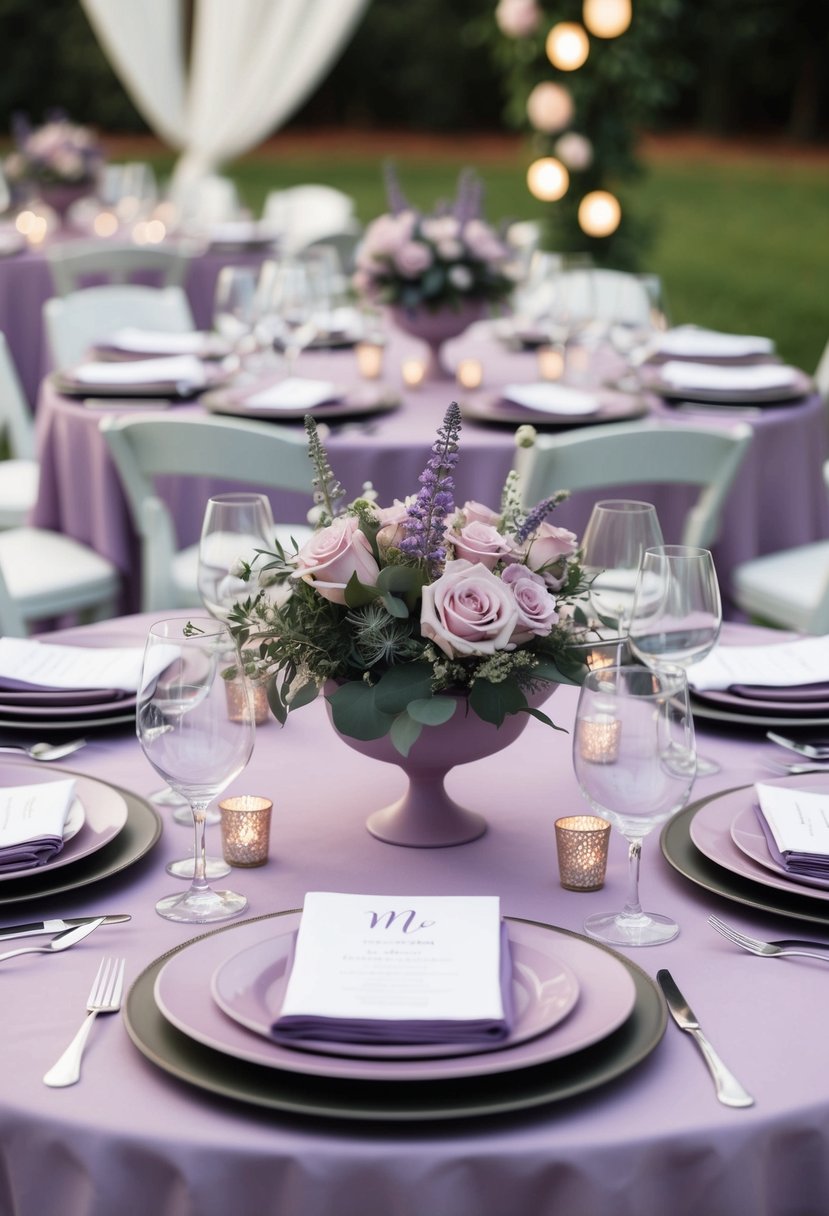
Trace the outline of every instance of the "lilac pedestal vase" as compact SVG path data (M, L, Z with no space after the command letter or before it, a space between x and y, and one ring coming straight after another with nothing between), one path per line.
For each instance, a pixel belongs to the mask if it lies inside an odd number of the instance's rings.
M388 736L377 740L365 741L341 734L340 738L360 754L399 766L408 778L408 789L400 799L370 815L366 823L369 832L384 842L407 847L432 848L460 845L476 839L487 831L487 822L481 815L462 806L448 795L444 787L444 778L453 767L484 758L505 748L517 739L529 721L528 713L509 715L498 729L467 709L464 697L458 697L460 703L450 721L438 727L425 727L406 758L398 752ZM558 686L547 683L541 692L527 697L531 705L538 708Z
M485 316L487 308L486 302L481 300L471 300L455 308L448 305L433 311L424 308L410 309L392 307L390 311L395 325L404 332L425 342L430 348L430 360L426 375L431 380L448 378L448 374L440 363L440 349L443 343L461 334L471 325Z
M56 212L62 227L66 227L68 212L74 203L94 192L94 185L88 182L80 184L61 184L43 185L36 190L39 198Z

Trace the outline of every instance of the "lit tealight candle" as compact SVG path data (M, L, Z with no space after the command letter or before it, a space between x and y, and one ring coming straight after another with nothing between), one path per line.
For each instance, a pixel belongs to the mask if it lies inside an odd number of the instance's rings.
M537 364L540 377L546 381L556 381L562 378L564 370L564 356L561 348L550 346L538 347L537 356Z
M621 721L608 715L598 715L594 718L581 720L578 726L579 734L579 751L583 760L598 764L614 764L618 757Z
M245 683L239 679L226 681L226 696L228 716L231 721L249 721L252 712L254 724L259 725L267 720L269 711L267 695L264 683L249 681L250 695L250 701Z
M596 816L578 815L556 819L555 829L561 887L568 890L579 891L592 891L603 887L606 871L610 826L608 822Z
M264 797L245 795L228 798L219 802L224 860L231 865L241 867L254 867L264 864L268 857L272 802Z
M427 366L424 360L414 358L410 358L403 361L401 368L402 377L405 385L412 388L420 386L425 378Z
M378 379L382 373L383 359L383 348L381 344L369 341L362 341L356 344L355 351L359 373L365 379Z
M460 361L458 365L456 375L458 383L463 387L470 389L478 388L482 384L483 378L483 368L482 364L479 360L471 358L467 358Z

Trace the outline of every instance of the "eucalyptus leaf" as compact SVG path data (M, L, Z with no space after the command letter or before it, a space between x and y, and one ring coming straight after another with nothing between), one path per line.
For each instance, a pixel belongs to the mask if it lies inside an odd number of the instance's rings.
M286 720L288 711L281 694L281 690L274 680L268 682L266 690L268 703L270 709L273 715L283 726Z
M377 580L377 588L384 593L394 593L402 597L410 610L414 608L421 596L426 575L423 570L410 566L396 565L386 567L381 570Z
M405 711L412 701L430 697L432 688L432 671L430 665L420 662L391 667L381 678L375 688L377 706L383 713L396 714Z
M394 719L390 731L390 738L396 750L403 756L408 756L410 750L421 734L423 726L404 711Z
M457 701L451 697L441 697L434 696L427 698L422 698L411 701L408 706L408 714L417 722L430 726L439 726L448 721L455 713L457 706Z
M406 604L400 597L390 594L383 594L381 600L389 615L399 619L408 619L409 615L409 610Z
M514 681L506 680L498 683L477 679L470 688L469 699L470 708L481 718L498 726L502 724L507 715L527 709L528 705L524 694Z
M375 697L376 689L361 681L353 681L344 685L328 697L335 727L344 735L365 741L380 738L388 734L394 719L394 715L383 712L377 707Z
M528 706L526 712L533 717L555 730L561 731L564 733L568 733L565 728L558 726L549 716L539 709Z
M315 681L311 680L301 686L296 693L291 696L290 705L291 711L304 707L314 701L318 695L319 689Z
M376 587L369 587L361 583L354 572L348 581L344 593L346 605L350 608L356 608L372 602L378 597L378 591Z

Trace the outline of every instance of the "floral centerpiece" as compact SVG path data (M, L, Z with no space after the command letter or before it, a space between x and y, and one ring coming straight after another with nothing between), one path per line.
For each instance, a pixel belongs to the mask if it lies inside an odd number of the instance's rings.
M513 291L516 282L508 271L510 251L482 216L482 186L475 174L467 170L461 174L455 201L438 205L430 214L423 214L407 202L391 170L387 174L389 212L375 219L366 230L357 253L353 285L358 293L376 303L396 306L410 313L423 309L433 313L446 307L458 313L465 304L500 301Z
M56 112L42 125L33 129L27 119L19 116L14 120L13 131L16 147L5 160L3 168L6 178L12 187L32 186L44 194L57 187L77 190L94 187L104 158L97 137L90 128L71 123L62 113Z
M453 472L459 457L460 410L454 402L447 411L416 495L380 508L372 490L344 506L345 492L334 477L313 419L306 418L315 499L316 531L300 549L260 554L259 591L237 604L230 618L248 675L267 680L271 709L279 720L326 689L334 725L341 734L363 741L389 736L399 754L406 756L425 728L439 728L461 711L499 727L509 715L532 715L553 726L549 717L530 703L549 682L579 682L585 672L575 640L576 616L567 609L584 589L575 534L546 520L566 494L558 492L527 513L522 509L517 473L508 475L498 510L473 501L456 508L453 496ZM272 599L266 585L277 581L290 588L290 595ZM520 428L519 441L532 442L533 428ZM240 562L236 574L251 579L251 566Z

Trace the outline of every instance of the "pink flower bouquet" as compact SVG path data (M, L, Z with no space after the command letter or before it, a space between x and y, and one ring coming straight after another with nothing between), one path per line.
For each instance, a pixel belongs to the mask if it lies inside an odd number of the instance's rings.
M343 507L344 491L335 480L312 418L305 419L314 474L316 532L301 548L258 555L260 590L238 604L231 617L247 674L267 681L272 712L283 722L288 712L308 703L329 680L340 686L329 698L336 727L344 734L364 741L389 735L405 756L424 728L440 726L456 712L460 692L480 719L500 725L508 714L530 713L553 726L546 714L530 706L527 695L546 682L579 682L584 674L573 603L585 591L575 534L549 523L546 518L565 495L558 493L525 512L515 472L508 476L499 511L477 502L454 506L452 473L458 459L460 411L454 402L448 409L416 495L382 509L371 492ZM291 590L275 604L265 588L276 580Z

